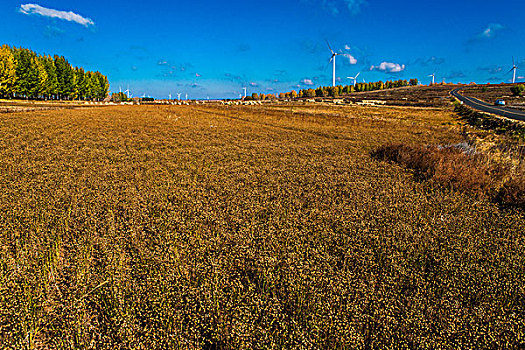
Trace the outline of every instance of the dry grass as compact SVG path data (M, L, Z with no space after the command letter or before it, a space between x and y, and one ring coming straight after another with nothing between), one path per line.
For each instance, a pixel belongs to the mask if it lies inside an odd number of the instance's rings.
M245 107L153 107L141 106L0 115L0 342L4 348L66 349L75 348L139 349L364 348L499 348L523 346L525 333L524 214L520 211L502 211L490 202L444 188L417 182L403 168L371 158L368 153L386 143L445 144L461 142L461 134L450 113L412 109L319 108Z
M471 149L465 150L464 144L454 145L448 147L395 144L383 146L372 153L377 159L394 161L414 170L417 177L427 180L432 180L451 189L467 191L480 196L487 195L495 195L503 182L507 181L511 171L511 167L496 161L484 154L475 152Z

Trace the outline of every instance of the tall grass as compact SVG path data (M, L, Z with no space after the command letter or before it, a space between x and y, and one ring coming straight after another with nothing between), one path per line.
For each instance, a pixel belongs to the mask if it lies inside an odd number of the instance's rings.
M452 189L466 191L481 197L493 199L504 205L519 207L525 209L525 179L523 175L523 167L516 168L509 163L495 160L485 153L477 152L467 144L463 143L446 147L438 146L406 145L402 144L386 145L378 148L371 154L376 158L395 162L414 170L416 176L425 180L431 180Z

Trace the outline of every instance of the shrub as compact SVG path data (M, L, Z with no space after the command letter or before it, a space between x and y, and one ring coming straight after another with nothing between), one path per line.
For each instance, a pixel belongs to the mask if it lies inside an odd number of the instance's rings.
M525 85L523 84L519 84L521 85L516 85L511 87L511 89L510 89L513 94L513 95L518 96L523 96L523 95L525 92Z

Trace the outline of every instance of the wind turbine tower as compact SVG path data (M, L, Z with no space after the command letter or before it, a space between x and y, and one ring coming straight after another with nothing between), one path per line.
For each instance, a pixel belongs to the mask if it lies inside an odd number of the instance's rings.
M178 97L179 102L180 101L182 93L181 95L181 93L177 93Z
M343 54L334 52L331 47L327 40L326 42L330 51L332 55L331 56L330 61L333 65L333 73L332 86L335 87L336 85L336 56L340 55L344 55Z
M247 88L245 87L243 88L244 92L244 98L248 97L247 96Z
M516 80L516 72L518 68L515 62L514 57L513 58L513 65L512 69L508 72L510 73L511 71L513 72L513 76L512 83L514 84Z
M432 77L432 85L436 84L435 83L435 73L434 73L430 75L428 75L428 77Z

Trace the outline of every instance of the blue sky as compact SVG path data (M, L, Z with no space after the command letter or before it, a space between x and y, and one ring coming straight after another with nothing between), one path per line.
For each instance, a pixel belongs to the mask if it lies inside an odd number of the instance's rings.
M25 1L3 0L0 5L0 43L30 48L40 53L65 55L72 64L109 75L112 91L129 88L136 95L146 94L160 98L181 93L192 98L237 98L245 86L252 92L274 93L331 84L330 53L325 43L326 38L335 50L347 55L338 57L337 75L343 85L351 82L345 78L361 72L360 80L369 81L416 78L425 83L430 82L429 74L436 72L436 81L497 83L511 79L512 57L516 57L523 69L518 71L519 81L525 81L525 48L524 1L424 1L351 0L237 1L220 2L207 0L181 1L107 1L75 2L60 0Z

